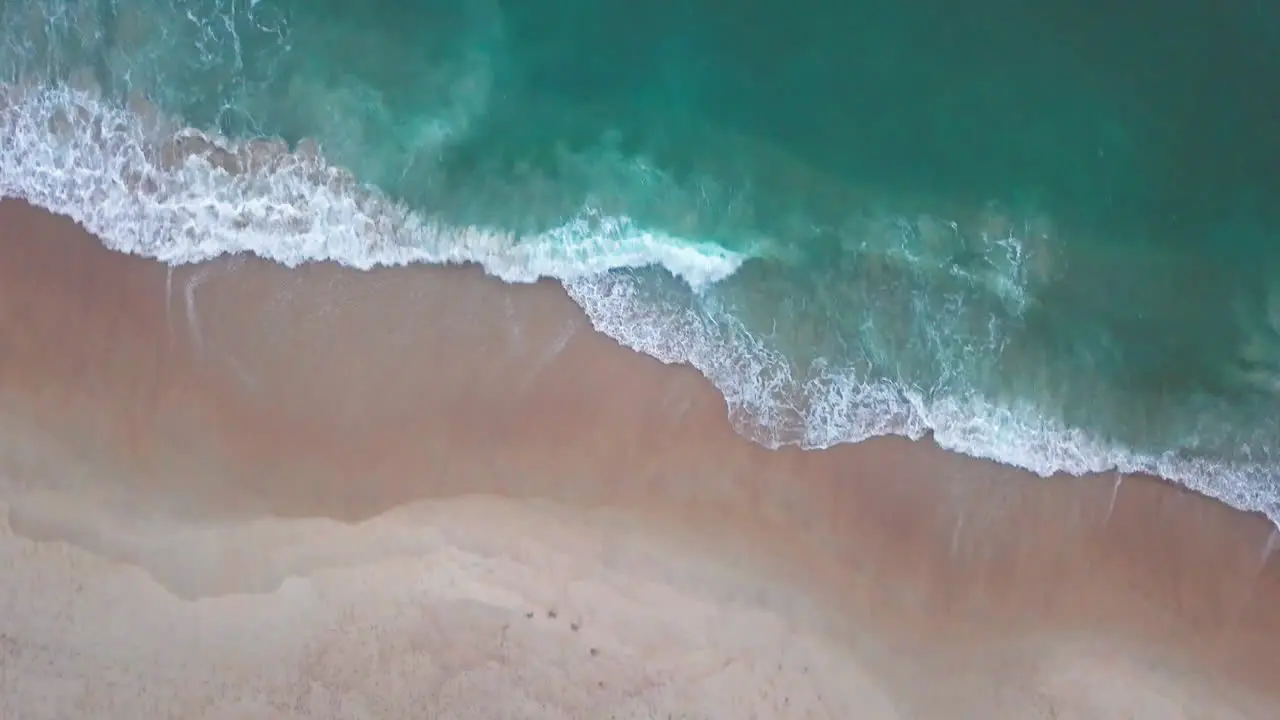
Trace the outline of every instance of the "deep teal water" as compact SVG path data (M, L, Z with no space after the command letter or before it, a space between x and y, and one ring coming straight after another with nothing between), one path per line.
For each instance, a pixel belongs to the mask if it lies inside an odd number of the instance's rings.
M1278 397L1280 369L1280 10L1256 0L1113 3L913 0L750 0L743 2L224 0L2 0L0 73L25 93L9 101L0 190L82 217L114 246L178 261L244 248L289 261L334 257L362 266L407 258L330 243L295 243L281 226L250 236L198 209L202 191L231 204L304 202L261 162L233 192L199 176L203 154L165 176L164 189L113 215L85 202L94 181L123 191L136 169L92 160L90 150L158 167L163 152L141 140L109 141L114 128L130 126L141 99L221 145L263 137L317 141L324 158L436 228L419 261L474 259L507 278L560 276L599 329L646 353L699 366L725 393L738 429L762 443L817 447L889 432L933 435L945 446L1047 472L1119 469L1156 472L1238 505L1280 516ZM56 131L67 87L94 88L99 129ZM308 210L323 239L352 215ZM465 244L463 228L502 238L500 250Z

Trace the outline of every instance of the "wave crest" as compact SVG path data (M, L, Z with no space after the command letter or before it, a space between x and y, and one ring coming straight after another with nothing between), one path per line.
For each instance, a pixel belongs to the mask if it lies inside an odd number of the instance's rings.
M116 250L150 257L172 264L199 262L226 254L250 253L290 266L308 262L330 261L362 269L414 263L476 263L507 282L532 282L544 277L566 280L624 267L661 266L697 289L734 273L746 258L713 245L692 242L641 227L626 216L609 216L587 206L565 224L534 235L520 236L494 228L453 226L422 216L327 162L316 144L303 141L292 151L281 140L234 141L180 125L136 95L122 108L103 101L90 83L82 87L5 87L0 106L0 196L21 198L76 220Z

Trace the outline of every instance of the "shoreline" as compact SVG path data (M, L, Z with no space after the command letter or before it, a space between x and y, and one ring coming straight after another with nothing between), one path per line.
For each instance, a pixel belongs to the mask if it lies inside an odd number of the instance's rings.
M358 272L323 263L291 269L246 256L175 268L107 250L71 222L9 200L0 202L0 422L7 432L0 458L11 537L58 541L145 574L179 604L279 594L297 581L425 550L412 542L389 549L369 539L420 510L446 526L452 511L479 502L479 517L551 517L595 546L598 565L616 543L644 545L655 577L675 566L679 551L715 560L719 571L685 569L681 582L713 606L743 591L772 618L850 647L871 646L858 660L903 717L984 717L981 702L1009 682L1036 685L1064 652L1073 668L1111 667L1132 677L1148 659L1188 688L1179 706L1192 718L1201 697L1216 717L1268 717L1279 710L1280 642L1280 545L1269 521L1148 477L1045 478L896 437L819 451L765 450L732 433L721 397L693 368L663 365L598 335L557 284L507 285L471 267L407 267ZM1076 717L1126 717L1120 707L1161 718L1142 688L1097 690L1104 674L1096 669L1052 691L1079 699ZM262 530L261 558L234 538L245 525L305 527L323 520L333 546L320 551ZM201 564L180 562L172 554L195 527L207 529ZM1047 689L1011 690L1004 710L1048 711L1019 705ZM616 565L639 573L635 557ZM912 701L910 687L933 688Z

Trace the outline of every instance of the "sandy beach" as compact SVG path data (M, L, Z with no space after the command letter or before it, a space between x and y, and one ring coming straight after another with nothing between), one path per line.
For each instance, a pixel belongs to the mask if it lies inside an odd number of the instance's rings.
M1280 718L1280 537L1267 521L1146 477L1045 478L892 437L820 452L766 451L733 433L720 396L694 369L659 364L596 333L557 284L507 285L472 267L412 267L364 272L317 264L290 269L245 256L177 268L112 252L67 220L9 200L0 204L0 498L0 719L532 718L1149 719Z

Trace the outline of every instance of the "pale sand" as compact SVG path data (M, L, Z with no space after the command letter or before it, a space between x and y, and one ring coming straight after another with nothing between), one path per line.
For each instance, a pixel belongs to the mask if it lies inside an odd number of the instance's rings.
M175 270L107 252L67 221L3 202L0 218L0 486L8 520L0 537L0 718L591 718L1280 718L1280 552L1268 523L1145 478L1041 479L917 443L889 439L818 453L766 452L732 434L720 398L697 373L634 355L595 333L555 284L508 287L471 269L406 268L365 274L321 265L289 270L246 258Z

